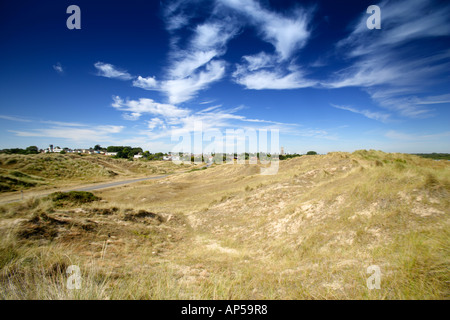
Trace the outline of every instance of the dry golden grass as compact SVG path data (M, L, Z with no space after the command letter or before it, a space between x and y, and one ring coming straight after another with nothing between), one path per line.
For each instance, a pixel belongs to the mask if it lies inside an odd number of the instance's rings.
M0 207L0 226L2 237L0 256L2 290L0 295L4 298L59 299L371 299L448 299L450 295L449 209L450 169L448 161L435 161L408 155L363 150L352 153L332 153L322 156L305 156L280 162L279 174L271 176L259 175L259 165L221 165L202 170L177 174L161 179L95 192L102 200L81 206L57 208L48 200L34 200ZM79 290L67 290L65 268L71 264L80 265L84 286ZM366 271L369 265L378 265L381 270L381 289L368 290L366 283L369 276Z
M147 161L142 159L131 161L124 159L115 159L108 156L101 155L53 154L21 155L12 155L0 154L0 204L23 198L39 197L55 191L68 191L75 188L86 188L98 183L106 183L175 173L179 172L188 171L201 165L190 164L176 165L170 161Z
M41 189L59 187L70 185L77 183L89 183L115 180L127 178L171 173L182 170L187 170L191 165L178 166L169 161L147 161L142 159L131 161L124 159L117 159L107 156L101 155L55 154L15 155L0 154L0 192L4 192L21 190L25 190L31 187L40 187Z

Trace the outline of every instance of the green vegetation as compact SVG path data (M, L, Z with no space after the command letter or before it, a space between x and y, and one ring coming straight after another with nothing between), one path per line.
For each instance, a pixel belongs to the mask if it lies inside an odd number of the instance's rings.
M145 151L143 154L143 158L152 161L159 161L163 160L164 155L167 155L161 152L153 154L148 151Z
M110 146L107 148L107 152L117 152L117 154L114 158L132 159L136 154L143 153L143 152L142 148L138 147L133 148L128 146Z
M206 170L207 168L205 165L204 167L198 168L194 168L190 170L189 171L189 172L193 172L202 170Z
M18 148L6 149L0 150L0 153L9 154L37 154L39 153L39 149L35 146L30 146L25 149Z
M37 187L41 189L55 187L61 187L83 183L106 181L123 177L132 177L164 174L182 169L181 167L174 164L170 161L127 161L127 159L117 159L112 157L100 155L76 154L42 153L25 155L19 154L0 154L0 192L10 192L24 190Z
M296 154L291 154L279 155L279 159L282 160L290 159L302 156L300 154L294 153Z
M431 153L429 154L414 154L416 155L424 158L428 158L438 160L450 160L450 154L446 153Z
M44 184L43 179L37 176L26 174L22 172L14 170L8 170L0 169L0 192L18 191ZM7 161L10 165L16 163L13 161Z
M53 201L57 207L58 206L79 205L91 202L100 200L101 199L90 192L80 191L71 191L69 192L57 192L50 194L47 198Z

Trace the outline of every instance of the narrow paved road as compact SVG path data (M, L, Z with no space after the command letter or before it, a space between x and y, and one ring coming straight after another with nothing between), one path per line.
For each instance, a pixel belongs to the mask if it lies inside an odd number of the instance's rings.
M76 188L60 190L53 190L50 192L45 192L35 195L35 197L41 197L46 196L54 192L61 191L65 192L76 191L91 191L109 188L118 186L137 182L150 180L161 179L173 174L190 172L188 171L181 171L183 172L178 172L159 176L155 176L143 178L132 179L113 182L98 184L93 184L86 186ZM2 201L0 199L0 204L4 204L22 201L22 197L18 196L21 198ZM198 169L207 168L213 163L209 163ZM25 193L25 199L27 196Z
M42 197L58 191L68 192L73 191L91 191L109 188L118 186L137 182L157 179L161 179L170 175L168 173L167 175L147 177L145 178L141 178L125 180L113 182L98 184L94 184L86 186L76 188L67 189L53 190L49 192L45 192L34 195L36 197ZM0 204L4 204L22 201L22 199L19 195L20 198L3 201L0 201ZM25 198L26 199L28 195L24 194Z
M101 184L92 185L87 187L78 188L71 190L67 190L70 191L90 191L108 188L131 183L150 180L164 178L170 175L163 175L161 176L157 176L144 178L134 179L127 180L114 182Z

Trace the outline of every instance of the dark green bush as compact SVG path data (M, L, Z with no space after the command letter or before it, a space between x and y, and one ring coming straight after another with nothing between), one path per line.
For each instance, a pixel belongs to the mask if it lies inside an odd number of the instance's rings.
M49 195L48 198L52 200L57 206L72 205L78 205L91 202L100 200L101 199L90 192L82 191L71 191L69 192L56 192Z

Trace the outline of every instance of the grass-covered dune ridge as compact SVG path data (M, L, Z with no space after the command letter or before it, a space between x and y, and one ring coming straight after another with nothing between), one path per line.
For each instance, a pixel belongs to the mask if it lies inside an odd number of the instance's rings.
M446 299L450 297L449 276L450 251L449 218L450 164L446 161L435 161L411 155L360 150L350 154L341 152L302 157L281 161L278 175L260 176L258 165L214 165L207 169L176 174L160 180L149 181L94 193L100 199L83 204L68 201L60 206L50 197L2 206L0 224L2 239L0 254L2 298L160 299ZM79 291L67 290L65 267L72 264L80 265L84 284ZM367 267L378 265L381 271L381 289L367 289Z
M175 165L170 161L131 161L124 159L116 159L108 156L100 155L56 154L14 155L0 154L0 192L24 190L39 186L44 187L61 186L65 184L107 181L124 177L129 177L147 175L166 174L176 170L180 170L180 166Z

